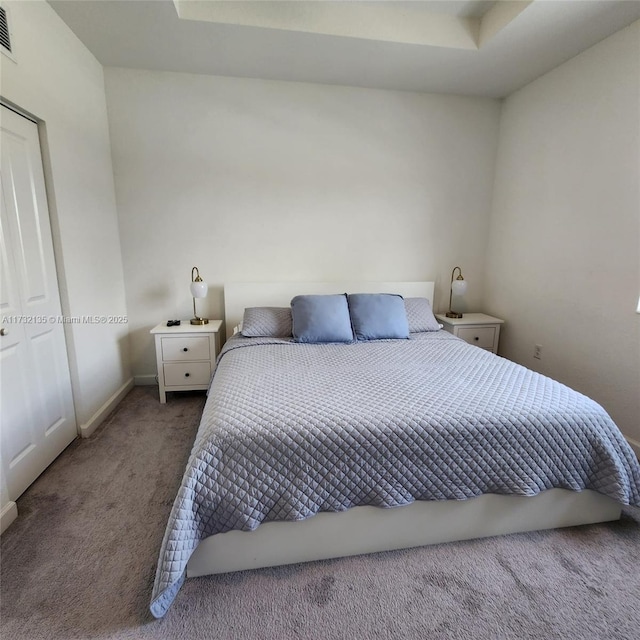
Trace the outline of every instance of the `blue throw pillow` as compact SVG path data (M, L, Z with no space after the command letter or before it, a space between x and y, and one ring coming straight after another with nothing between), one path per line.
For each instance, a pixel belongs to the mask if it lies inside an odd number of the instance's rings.
M358 340L399 339L409 339L409 328L404 301L401 296L392 294L352 294L348 296L349 307L353 329Z
M292 324L293 337L296 342L309 343L350 342L354 340L346 294L338 295L302 295L294 297L291 302Z

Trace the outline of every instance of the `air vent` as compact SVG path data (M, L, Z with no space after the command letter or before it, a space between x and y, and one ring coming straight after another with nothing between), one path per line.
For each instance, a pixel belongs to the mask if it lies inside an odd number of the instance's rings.
M4 50L5 50L9 53L12 53L12 49L9 26L8 22L8 18L6 10L0 6L0 44Z

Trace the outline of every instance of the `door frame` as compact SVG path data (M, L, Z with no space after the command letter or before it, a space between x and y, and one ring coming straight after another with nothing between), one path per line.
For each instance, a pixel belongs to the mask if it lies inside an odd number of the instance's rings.
M67 292L67 284L63 264L64 266L60 229L56 203L48 141L45 121L0 95L0 107L4 107L34 123L37 127L44 176L45 190L48 209L52 240L56 277L58 284L58 293L63 316L71 316ZM70 345L73 345L73 337L71 324L66 322L63 326L64 333L66 358L70 374L73 411L73 418L77 435L81 438L80 426L77 419L76 394L79 387L77 371L74 360L71 356Z
M58 284L58 293L61 311L64 316L70 316L70 308L68 300L60 230L55 195L46 127L46 122L0 95L0 108L4 107L35 124L37 128L44 179L45 195L47 203L49 223L51 232L56 279ZM77 436L81 436L77 415L77 408L76 401L78 385L78 379L77 368L74 360L71 356L71 350L73 343L73 337L70 325L65 323L63 329L64 347L70 378L72 413L71 417L75 426ZM18 510L15 500L9 500L0 506L0 535L8 528L18 516ZM1 492L3 498L8 495L6 479L3 471L0 478Z

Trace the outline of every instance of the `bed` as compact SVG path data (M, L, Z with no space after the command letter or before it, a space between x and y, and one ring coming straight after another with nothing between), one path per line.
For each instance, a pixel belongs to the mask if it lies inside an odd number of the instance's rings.
M163 617L186 577L248 569L531 530L619 519L622 504L640 504L640 465L618 429L600 405L554 381L462 341L443 331L411 333L408 340L376 340L337 344L300 344L287 337L230 337L220 354L194 447L170 515L159 558L150 612ZM231 336L246 306L286 306L296 294L324 294L344 292L392 293L433 300L433 283L245 283L225 286L226 335Z

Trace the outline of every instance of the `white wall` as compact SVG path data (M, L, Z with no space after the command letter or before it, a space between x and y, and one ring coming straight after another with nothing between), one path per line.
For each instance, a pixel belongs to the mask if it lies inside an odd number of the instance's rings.
M155 361L149 329L162 320L193 315L189 287L191 267L195 265L212 288L203 310L211 317L222 317L222 284L227 281L313 280L436 280L436 306L446 307L450 274L455 264L462 267L470 287L464 302L471 309L480 305L500 106L495 100L370 90L341 87L107 68L105 77L132 344L134 374L154 375Z
M127 315L110 149L102 67L46 2L33 2L2 2L9 7L17 62L0 55L1 96L43 121L41 128L44 160L64 315ZM76 417L85 434L97 424L109 407L108 400L125 389L130 377L128 357L128 330L126 325L75 325L66 326Z
M500 354L570 385L602 403L625 434L640 444L640 316L635 313L640 287L640 114L640 22L636 22L518 91L506 100L501 118L495 192L488 250L485 309L507 321L501 336ZM534 344L543 345L542 360L532 359Z

